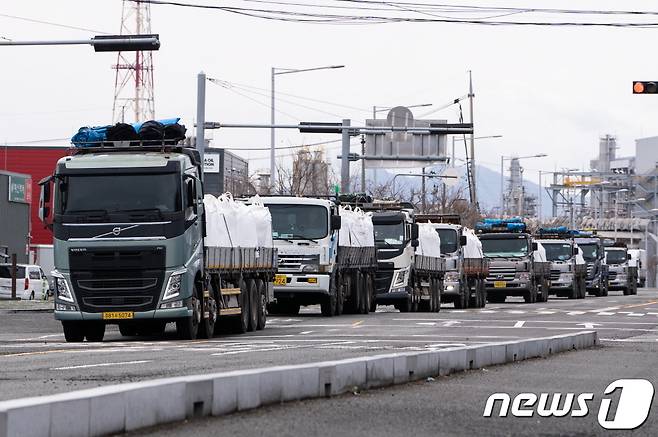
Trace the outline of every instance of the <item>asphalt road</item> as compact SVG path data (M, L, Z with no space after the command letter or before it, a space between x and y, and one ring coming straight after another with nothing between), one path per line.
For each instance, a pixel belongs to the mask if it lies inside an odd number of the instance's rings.
M618 291L604 298L589 297L584 300L551 299L548 303L526 304L520 299L503 304L492 304L483 309L454 310L451 305L444 307L440 313L400 313L387 306L368 316L351 315L332 318L322 318L317 307L306 308L296 317L271 317L265 330L240 336L230 336L198 341L178 341L171 326L164 338L122 338L116 328L110 326L104 343L64 343L59 323L53 320L52 315L44 312L0 310L0 400L56 393L90 387L164 377L337 359L396 351L439 349L459 345L482 344L516 339L542 337L597 328L605 346L617 340L653 333L658 325L658 290L641 289L638 296L623 296Z

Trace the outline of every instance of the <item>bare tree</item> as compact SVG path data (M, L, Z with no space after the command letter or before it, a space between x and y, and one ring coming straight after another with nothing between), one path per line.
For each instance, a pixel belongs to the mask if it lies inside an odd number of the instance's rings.
M330 166L324 158L324 153L320 150L311 150L307 148L303 148L296 153L293 159L292 168L286 167L279 165L277 169L277 177L275 183L276 191L280 194L286 194L295 196L326 195L330 194L331 190L331 182L333 178L333 173Z

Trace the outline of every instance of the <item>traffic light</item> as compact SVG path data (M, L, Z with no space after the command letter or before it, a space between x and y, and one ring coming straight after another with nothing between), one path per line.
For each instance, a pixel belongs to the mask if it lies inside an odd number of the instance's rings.
M634 81L633 84L633 94L658 94L658 81Z
M159 34L144 34L142 35L110 35L96 36L91 39L91 44L96 52L108 52L131 51L151 51L158 50L160 47Z

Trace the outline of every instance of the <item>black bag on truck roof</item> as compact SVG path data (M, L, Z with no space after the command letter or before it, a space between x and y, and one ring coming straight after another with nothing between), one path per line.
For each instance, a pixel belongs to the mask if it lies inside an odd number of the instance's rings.
M138 145L139 136L133 125L125 123L118 123L114 125L107 128L106 135L106 139L108 142L131 141L137 141L135 142L131 142L131 145Z
M150 120L142 124L139 129L139 136L142 141L144 145L153 145L162 144L164 140L164 136L165 128L163 124L159 122L154 120Z

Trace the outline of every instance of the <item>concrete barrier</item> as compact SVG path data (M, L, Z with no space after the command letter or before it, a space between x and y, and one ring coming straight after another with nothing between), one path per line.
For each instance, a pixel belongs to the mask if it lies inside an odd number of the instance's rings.
M569 350L591 347L599 344L596 331L585 331L573 334L430 351L397 353L325 362L180 377L102 387L55 395L20 399L0 402L0 437L56 436L95 436L111 434L208 415L218 416L271 404L336 395L350 391L405 383L426 378L549 355Z

